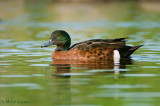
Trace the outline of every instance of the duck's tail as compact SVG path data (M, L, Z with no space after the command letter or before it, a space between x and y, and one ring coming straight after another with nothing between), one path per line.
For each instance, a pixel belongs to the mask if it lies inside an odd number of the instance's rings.
M139 45L137 46L132 46L134 47L130 46L125 46L122 48L118 50L120 54L120 57L124 58L128 58L131 54L139 48L143 46L144 45Z

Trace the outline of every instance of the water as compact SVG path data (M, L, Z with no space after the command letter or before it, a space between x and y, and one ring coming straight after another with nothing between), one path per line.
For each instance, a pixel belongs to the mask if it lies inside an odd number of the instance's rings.
M160 26L160 15L158 7L159 3L153 3L148 6L148 2L137 2L91 3L56 3L49 1L45 2L40 2L24 0L17 0L17 2L9 1L0 1L0 13L1 11L0 20L0 68L0 105L5 106L29 105L34 106L36 105L41 106L158 106L160 103L160 71L160 34L159 30ZM81 41L93 38L106 38L129 37L127 45L135 45L144 44L144 46L135 52L130 59L121 59L119 64L114 65L112 62L100 61L93 62L64 60L52 60L51 57L52 51L56 48L53 46L46 48L40 48L41 45L47 41L52 31L57 29L62 29L67 31L70 35L72 39L72 44Z

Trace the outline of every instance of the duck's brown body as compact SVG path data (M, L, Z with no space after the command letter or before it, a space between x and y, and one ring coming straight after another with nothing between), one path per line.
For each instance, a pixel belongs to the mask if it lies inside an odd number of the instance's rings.
M55 59L73 59L88 60L96 60L109 59L113 59L113 53L114 53L112 48L102 47L100 48L95 48L91 50L87 50L83 51L85 50L80 50L76 48L74 48L68 51L54 51L52 55L52 58Z

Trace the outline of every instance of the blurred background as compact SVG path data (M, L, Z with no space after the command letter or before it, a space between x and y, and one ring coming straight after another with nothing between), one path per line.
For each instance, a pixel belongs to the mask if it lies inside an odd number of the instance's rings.
M94 38L99 36L103 36L107 38L120 37L125 37L136 33L137 30L141 30L155 28L159 27L159 23L158 23L160 15L159 14L160 8L158 0L129 0L125 1L121 0L74 0L33 0L35 1L29 0L0 0L0 32L1 30L0 37L1 39L5 38L9 38L21 41L24 40L45 40L43 39L48 38L51 32L57 29L62 29L67 31L73 38L73 40L76 35L76 39L81 38L88 36Z
M17 106L18 100L22 101L21 106L25 105L36 106L34 105L43 106L92 106L158 106L160 103L160 80L159 76L160 62L160 0L0 0L0 105L5 106ZM110 38L127 37L128 39L127 45L135 45L144 44L144 46L135 52L130 59L115 66L113 64L103 63L88 64L83 63L79 64L63 60L61 64L53 64L57 62L51 59L52 51L56 48L53 46L46 48L40 48L41 45L48 41L51 33L58 29L64 30L69 33L72 39L72 44L89 39L95 39L99 38L104 39ZM6 104L6 100L10 100L10 102ZM16 103L11 102L16 100ZM24 101L29 101L25 103Z

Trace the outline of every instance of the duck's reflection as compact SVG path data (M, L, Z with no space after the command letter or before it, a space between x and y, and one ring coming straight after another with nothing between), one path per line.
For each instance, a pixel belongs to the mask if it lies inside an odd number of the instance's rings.
M56 70L53 74L52 72L53 76L52 83L54 83L54 86L52 88L52 95L57 95L52 97L52 101L54 105L71 105L73 101L72 100L72 93L74 90L74 86L73 88L74 82L79 83L77 82L76 82L74 76L72 79L71 77L73 73L81 71L96 70L101 69L105 70L109 69L113 69L112 73L113 73L117 72L117 69L125 69L127 64L132 64L132 60L129 58L125 58L127 59L121 59L119 62L119 63L114 64L116 63L112 60L96 61L92 61L74 60L53 60L51 65L55 68L54 69L56 68ZM107 71L104 73L111 73L111 71ZM82 77L81 79L83 79ZM115 69L115 72L114 71Z
M122 58L124 59L120 59L120 60L117 64L117 61L115 64L114 60L105 60L97 61L81 60L52 60L52 66L55 66L56 67L56 71L54 75L56 74L56 76L63 77L68 77L66 78L70 77L70 74L63 74L63 76L60 75L63 73L70 73L71 71L71 67L74 70L80 70L84 71L86 70L105 69L103 70L110 69L125 69L126 67L126 65L128 65L132 64L132 59L130 58Z

